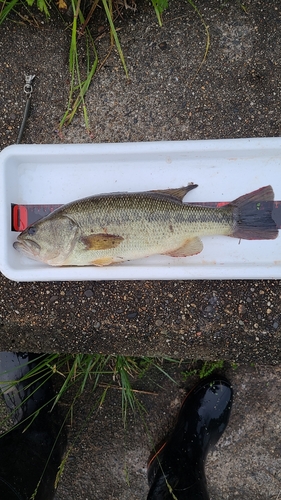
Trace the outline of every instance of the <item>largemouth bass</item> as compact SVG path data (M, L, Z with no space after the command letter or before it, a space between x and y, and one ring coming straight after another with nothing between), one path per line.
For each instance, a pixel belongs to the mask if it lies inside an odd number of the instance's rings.
M184 188L134 193L117 193L93 196L64 205L29 227L20 234L14 244L14 248L29 257L53 266L82 266L89 265L102 266L159 254L175 257L184 257L197 254L202 251L203 245L200 237L210 235L224 235L244 239L275 239L279 233L272 216L274 194L271 186L267 186L238 198L231 203L219 208L213 208L183 203L184 196L198 185L190 184ZM259 210L259 202L266 202L266 209Z

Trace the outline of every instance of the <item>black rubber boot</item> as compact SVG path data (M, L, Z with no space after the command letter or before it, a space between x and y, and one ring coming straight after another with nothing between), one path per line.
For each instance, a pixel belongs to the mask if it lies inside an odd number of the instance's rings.
M0 500L27 500L31 498L35 500L52 500L55 492L55 482L58 468L61 463L66 444L66 435L64 429L61 433L61 420L56 406L51 411L54 395L51 381L44 376L38 380L38 375L26 379L15 384L11 383L24 377L42 361L42 356L29 353L0 352L0 387L5 401L10 411L15 427L10 431L0 437Z
M208 451L218 440L226 428L229 419L232 403L233 392L229 382L223 377L212 377L204 380L188 394L181 408L175 428L167 441L153 457L148 466L148 480L150 488L147 500L209 500L204 469L204 464Z

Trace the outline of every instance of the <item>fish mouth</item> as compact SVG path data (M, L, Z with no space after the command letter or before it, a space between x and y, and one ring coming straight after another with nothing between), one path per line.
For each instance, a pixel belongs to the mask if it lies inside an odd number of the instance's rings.
M17 241L13 243L13 246L16 250L30 258L36 259L37 261L39 256L41 248L40 245L31 240L26 239L28 240L21 241Z

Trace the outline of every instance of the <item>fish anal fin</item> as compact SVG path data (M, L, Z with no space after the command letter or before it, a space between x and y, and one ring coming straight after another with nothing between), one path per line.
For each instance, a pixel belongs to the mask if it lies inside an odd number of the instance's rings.
M199 186L196 184L191 183L186 186L179 188L175 188L160 190L153 190L148 192L152 193L156 193L168 196L170 196L179 200L182 201L185 195L190 191L194 189Z
M186 240L182 246L170 252L166 252L165 254L170 256L173 257L183 257L195 255L199 253L203 250L203 244L201 240L197 237L194 238Z
M107 266L112 264L116 262L115 261L114 258L110 257L102 257L104 258L99 258L94 260L89 263L92 265L101 267L103 266Z
M87 250L103 250L110 249L118 247L124 238L118 235L109 234L103 233L98 233L94 234L89 234L91 235L81 237L81 240L85 246Z

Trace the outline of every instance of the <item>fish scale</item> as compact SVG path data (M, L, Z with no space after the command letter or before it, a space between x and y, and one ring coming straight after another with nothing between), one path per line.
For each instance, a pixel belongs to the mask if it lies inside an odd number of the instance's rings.
M104 196L98 200L94 200L90 198L86 199L81 203L78 202L72 205L66 205L62 212L74 219L90 231L99 227L109 226L113 228L115 224L120 226L132 221L136 230L137 228L137 222L147 223L150 231L153 232L154 228L151 224L156 223L158 229L158 223L166 223L178 225L184 224L184 234L188 236L194 234L202 226L205 235L206 230L211 234L217 234L217 229L222 232L218 234L226 234L231 231L233 222L231 208L218 209L214 208L198 207L191 204L184 204L176 200L157 199L155 196L136 196L121 194L113 198ZM182 231L182 226L178 229Z

